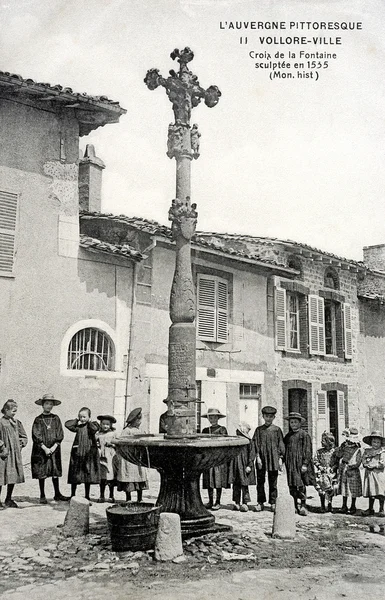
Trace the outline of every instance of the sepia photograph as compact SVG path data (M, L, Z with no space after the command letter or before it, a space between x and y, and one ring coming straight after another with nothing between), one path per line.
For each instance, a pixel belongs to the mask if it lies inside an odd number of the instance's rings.
M380 0L0 0L0 82L0 599L5 600L127 600L334 600L385 599L385 221L383 217L385 181L385 4Z

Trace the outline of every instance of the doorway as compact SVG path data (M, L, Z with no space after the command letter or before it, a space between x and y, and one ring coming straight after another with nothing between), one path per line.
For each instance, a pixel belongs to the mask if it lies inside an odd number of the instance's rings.
M308 405L307 390L300 388L290 388L288 391L288 408L289 412L295 412L300 413L305 420L306 420L302 427L305 431L308 431Z
M337 391L333 390L327 392L327 397L328 401L327 404L328 408L329 426L329 430L335 438L337 445L339 438L338 415Z

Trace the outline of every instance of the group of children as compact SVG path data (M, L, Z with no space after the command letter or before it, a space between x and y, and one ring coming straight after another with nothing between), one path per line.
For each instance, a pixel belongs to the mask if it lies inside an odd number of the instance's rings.
M68 482L71 486L71 497L76 495L77 486L84 483L86 499L90 499L90 486L98 483L100 491L99 502L105 502L105 491L108 484L109 500L114 502L114 488L125 492L127 501L131 500L131 492L136 490L138 502L142 500L142 490L148 488L147 470L129 462L115 452L115 442L128 436L138 433L142 417L142 408L137 408L130 412L120 437L116 436L114 426L116 419L110 415L98 415L98 422L91 420L91 409L84 407L79 410L77 418L66 421L64 426L76 435L71 450L68 474ZM59 480L62 475L61 444L64 437L64 433L61 421L58 415L52 413L53 407L62 403L52 395L46 394L34 403L42 407L42 413L35 418L32 428L32 439L31 470L33 479L38 479L40 491L40 504L48 504L45 493L45 480L52 477L55 501L70 500L60 492ZM20 421L16 419L17 403L13 400L8 400L1 409L0 428L0 500L2 486L7 485L7 492L3 507L10 508L18 508L12 497L15 484L24 482L24 476L21 449L27 445L27 435Z
M332 511L332 498L337 495L343 495L342 513L356 514L356 497L364 496L370 500L366 515L374 515L375 499L379 502L378 516L384 517L385 481L385 438L377 430L362 439L369 447L362 451L357 429L352 427L343 431L344 442L336 449L333 434L326 432L322 433L321 446L313 457L311 437L302 427L305 420L299 413L292 412L285 418L289 423L289 431L284 438L282 430L273 423L277 410L270 405L262 408L263 424L256 429L251 439L250 434L251 426L244 422L238 424L237 435L245 437L249 441L235 458L203 472L203 488L208 490L209 501L206 507L214 511L220 508L222 489L232 487L234 509L247 513L250 500L249 485L257 485L257 512L264 510L267 497L265 492L266 476L269 488L268 500L271 510L275 510L278 476L285 464L288 486L298 514L306 516L306 487L313 484L320 495L321 511ZM76 495L77 486L84 483L86 499L90 499L90 486L98 483L100 491L99 503L105 501L105 491L108 485L110 501L114 501L114 489L125 492L127 501L131 501L131 492L136 491L138 503L142 500L143 489L148 489L148 476L146 468L132 464L114 451L117 440L126 440L140 431L142 408L136 408L129 413L122 434L117 438L114 426L116 419L110 415L98 415L98 422L92 421L90 408L82 407L76 419L65 421L65 427L76 435L71 450L67 482L71 485L71 497ZM47 504L45 484L46 478L52 478L55 502L70 500L60 492L59 480L62 475L61 443L65 435L59 416L52 413L53 407L62 404L53 395L47 394L34 402L42 408L42 413L35 418L32 429L33 444L31 458L32 478L39 480L40 504ZM0 500L3 485L8 487L3 507L18 508L12 497L15 484L25 482L21 452L27 443L27 436L22 424L16 417L17 403L9 399L1 409L0 428ZM227 435L227 431L218 421L225 416L217 408L210 408L205 416L211 425L201 432L207 435ZM362 482L360 469L361 465L365 471ZM352 501L348 509L348 498Z
M352 427L343 431L344 442L336 449L334 436L328 432L322 433L321 446L313 456L311 436L301 427L306 422L300 413L292 412L285 418L289 424L289 431L284 438L280 428L273 424L277 409L266 405L262 410L263 424L256 429L251 439L249 434L251 427L247 423L241 422L237 429L237 435L247 438L249 442L232 461L213 468L203 474L203 488L207 489L209 498L207 508L217 511L220 507L222 488L229 488L232 484L233 509L247 513L250 500L249 486L257 484L257 503L255 508L257 512L264 510L266 501L265 485L267 476L269 491L268 502L273 512L275 508L278 476L285 464L288 485L290 494L293 498L296 512L303 516L307 516L306 499L306 488L310 485L314 485L320 496L321 512L332 511L332 498L337 495L342 495L343 502L341 512L356 514L356 497L363 496L369 498L369 508L363 513L369 516L374 515L374 503L378 498L379 506L378 516L384 517L385 481L385 439L378 430L363 438L363 442L371 447L362 450L358 437L358 430ZM210 421L210 427L203 429L202 433L214 435L227 435L226 428L219 425L218 420L225 417L218 409L209 409L204 417ZM362 482L360 466L365 470ZM214 503L214 490L217 496ZM351 503L348 509L348 502L350 497Z

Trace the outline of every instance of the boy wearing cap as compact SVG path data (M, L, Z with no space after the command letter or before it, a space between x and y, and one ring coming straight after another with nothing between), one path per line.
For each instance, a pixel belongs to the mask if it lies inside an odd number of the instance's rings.
M208 490L209 501L206 507L213 510L218 510L220 506L222 492L222 488L229 488L229 463L224 463L218 466L212 467L203 473L203 488ZM228 435L226 427L219 425L218 420L226 417L216 408L209 408L206 415L202 415L202 418L206 418L210 421L210 426L202 430L202 434L215 435ZM214 505L214 488L216 491L216 500Z
M273 424L276 413L276 408L269 406L262 407L262 415L264 424L256 428L253 437L253 442L255 447L257 472L257 499L256 512L263 511L266 500L265 488L266 472L268 477L269 491L269 504L274 512L277 495L277 485L278 473L282 468L282 462L285 452L285 448L283 440L283 434L280 428Z
M313 454L312 447L312 443L310 435L305 431L301 427L305 420L300 413L292 412L284 419L289 421L289 425L290 429L284 438L284 442L286 450L285 455L285 464L290 495L293 497L296 511L299 515L307 516L306 503L306 485L315 485L315 480L314 467L312 459Z
M32 478L39 480L40 494L40 504L47 504L47 500L45 494L45 480L51 476L54 489L54 501L67 501L69 498L61 494L59 486L59 479L62 475L61 445L64 435L61 421L58 415L51 413L53 407L62 403L51 394L45 394L34 403L42 407L43 412L35 418L32 428L32 436L33 444L31 458L31 464Z

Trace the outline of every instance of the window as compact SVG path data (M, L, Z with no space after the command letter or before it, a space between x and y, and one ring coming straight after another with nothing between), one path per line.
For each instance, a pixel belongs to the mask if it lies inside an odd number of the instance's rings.
M336 342L336 306L335 302L328 300L324 300L325 322L325 351L326 355L337 355Z
M352 359L352 317L350 304L337 302L314 295L309 295L308 300L309 340L309 350L310 354L317 355L337 356L343 358Z
M325 270L324 277L324 286L332 289L339 290L339 278L337 273L335 269L331 267L329 267Z
M198 274L198 279L197 302L197 334L199 339L206 341L226 343L228 339L228 284L227 280L215 276Z
M259 384L241 383L239 387L239 421L248 423L252 428L259 424L260 404L261 396L261 385Z
M287 292L286 297L286 302L287 332L287 348L290 350L300 350L299 341L299 299L297 295L289 292Z
M276 348L281 350L300 351L300 299L298 294L287 291L282 288L276 288L275 301L276 338Z
M90 327L78 331L71 339L68 349L68 357L67 368L71 370L110 371L114 370L114 349L112 341L106 333L99 329Z
M0 191L0 275L12 275L14 266L15 246L15 237L17 217L17 213L18 195L16 194L5 191Z

